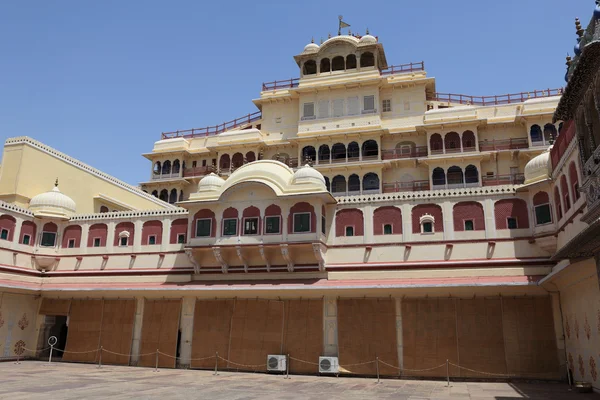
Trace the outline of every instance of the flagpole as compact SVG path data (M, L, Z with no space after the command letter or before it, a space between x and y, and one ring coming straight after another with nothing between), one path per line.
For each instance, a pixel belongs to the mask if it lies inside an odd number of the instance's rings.
M339 22L338 23L338 36L341 36L341 25L343 17L344 16L340 15L338 17Z

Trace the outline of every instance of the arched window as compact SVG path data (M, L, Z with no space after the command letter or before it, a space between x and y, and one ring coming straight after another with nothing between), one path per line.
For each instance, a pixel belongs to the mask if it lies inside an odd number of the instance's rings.
M178 192L177 189L172 189L170 193L168 202L171 204L175 204L177 201Z
M444 170L440 167L437 167L433 170L432 175L432 182L434 186L445 186L446 182L446 178Z
M431 154L441 154L443 151L443 141L441 136L439 133L435 133L431 135L430 140L430 148Z
M242 166L244 162L244 157L242 153L238 152L234 154L232 158L232 166L235 170L236 169Z
M167 189L164 189L160 191L159 199L163 201L168 202L169 198L169 193Z
M348 159L351 160L351 159L355 160L359 159L360 152L359 150L359 146L357 142L352 142L348 144Z
M216 231L215 215L213 211L208 209L202 209L195 214L193 218L192 238L205 237L215 237Z
M229 170L230 166L230 158L229 154L224 154L220 156L219 167L222 170Z
M81 244L82 228L78 225L71 225L66 227L63 233L62 242L62 248L79 248Z
M462 139L463 151L474 151L476 148L475 135L472 131L468 130L464 132L463 131Z
M373 213L373 231L374 235L402 234L402 216L400 208L393 206L384 206L376 209Z
M560 179L562 195L563 197L564 211L565 213L569 210L571 206L569 190L565 175L562 175Z
M171 172L171 162L168 160L164 162L162 166L162 174L170 174Z
M221 236L234 236L238 234L238 211L236 208L230 207L223 211L222 218L222 227Z
M336 237L351 236L364 236L364 225L363 214L361 210L357 209L343 209L336 212Z
M158 161L154 164L153 173L156 175L160 175L162 170L161 169L161 165L160 161Z
M273 203L265 209L264 234L282 234L282 221L281 208Z
M363 191L368 192L379 192L379 188L380 184L379 176L375 173L368 173L364 175L363 180Z
M561 219L563 215L562 208L561 200L559 191L558 186L555 186L554 191L555 204L556 206L557 220Z
M172 168L172 173L174 174L178 174L180 170L180 161L177 159L173 161Z
M261 228L262 226L260 218L260 211L257 207L253 206L248 206L242 213L242 229L241 233L244 235L259 235L262 230Z
M184 199L184 195L183 190L180 190L179 195L178 201L183 201Z
M579 187L578 180L578 175L576 167L575 162L572 161L569 166L569 176L571 183L571 184L573 191L574 201L577 201L580 197Z
M324 177L327 190L331 192L331 188L330 179L326 176Z
M109 212L109 208L105 206L101 206L100 209L100 213L107 213Z
M399 158L404 158L411 157L415 155L416 155L416 145L414 142L410 141L402 141L404 142L397 143L395 147L396 157Z
M355 69L357 65L357 63L356 56L353 54L349 54L346 58L346 69Z
M461 168L457 166L453 166L448 169L447 174L447 179L448 185L460 185L464 183L464 179L463 172Z
M475 184L479 182L479 175L477 167L473 165L468 165L465 169L465 180L466 184Z
M360 66L361 68L366 67L373 67L375 64L375 59L373 53L369 52L366 52L361 55L360 60Z
M498 230L509 229L525 229L529 228L528 212L527 203L521 199L503 199L498 201L494 205L494 210L496 227Z
M317 66L315 60L308 60L304 62L303 74L306 75L312 75L317 73Z
M543 140L542 131L539 125L535 124L533 125L532 125L530 129L530 133L531 141L534 142L542 142Z
M281 162L287 165L289 164L290 157L289 154L285 153L278 153L273 156L273 159Z
M302 150L302 160L299 162L303 163L308 161L313 162L316 160L316 151L314 147L312 146L305 146Z
M158 197L158 192L159 191L155 190L153 191L152 192L152 196L159 198Z
M374 140L368 140L362 143L362 150L363 160L374 159L378 158L378 145L376 141Z
M474 231L485 230L485 220L483 207L481 203L473 201L468 201L464 202L460 202L455 204L453 208L453 213L454 229L456 232L467 231Z
M291 207L288 217L288 233L316 233L316 215L313 206L306 202L300 202Z
M450 132L446 134L444 138L445 150L447 153L452 152L459 152L461 149L461 143L459 134L456 132Z
M430 233L443 232L443 215L441 207L435 204L419 204L421 205L414 206L412 210L412 230L414 234L421 233Z
M0 239L9 241L13 240L16 223L16 219L13 217L7 214L0 216Z
M117 224L115 228L115 237L114 246L132 246L134 242L134 238L135 228L133 222L122 222Z
M345 68L345 62L344 57L340 56L337 56L333 58L332 63L332 70L334 71L338 71L342 70L342 72Z
M544 137L544 141L548 144L553 143L557 136L557 131L556 127L552 124L551 123L547 123L544 127L544 132L543 130Z
M332 146L331 153L331 157L333 162L338 161L342 161L343 163L346 159L346 148L344 144L340 143L337 143Z
M254 162L256 159L255 153L252 151L248 152L247 151L245 158L246 158L246 162L251 163L249 162Z
M351 193L355 194L360 192L360 179L358 175L354 174L353 174L349 176L348 181L348 192Z
M182 244L186 243L186 239L188 227L188 219L178 219L173 221L171 225L170 236L169 240L170 244Z
M320 64L320 73L329 72L331 71L331 67L329 58L322 58Z
M160 245L162 242L162 232L163 228L162 226L162 222L158 220L153 220L144 222L142 229L142 245Z
M338 175L333 178L331 188L331 192L334 194L344 194L346 191L346 180L344 176Z
M329 163L331 154L329 146L325 144L324 144L319 147L319 153L318 155L319 163Z
M535 219L536 225L541 225L553 222L552 221L550 206L550 202L548 193L540 191L534 195L533 200Z
M108 228L106 224L99 223L94 225L90 226L88 236L88 240L87 247L105 247L107 239L108 232Z

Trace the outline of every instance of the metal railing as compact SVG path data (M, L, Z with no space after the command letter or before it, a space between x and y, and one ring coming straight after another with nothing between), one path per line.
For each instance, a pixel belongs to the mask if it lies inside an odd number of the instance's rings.
M179 178L180 176L179 172L174 172L176 173L167 173L163 174L159 173L153 173L152 178L152 180L161 180L166 179Z
M383 184L383 193L403 192L420 191L430 190L430 185L428 180L415 180L417 181L401 182L389 182Z
M520 138L502 139L496 140L496 139L481 141L479 143L479 147L480 151L489 151L502 150L519 149L528 148L529 146L528 138Z
M399 148L387 150L382 150L382 160L393 159L411 158L420 157L427 157L427 146L416 146L418 147L413 147L409 149L403 149Z
M524 92L509 94L486 96L476 96L460 94L446 93L435 92L432 96L428 96L427 100L458 104L473 105L480 105L484 106L491 105L499 105L516 103L520 103L530 99L563 95L563 88L554 89L536 90L530 92Z
M262 118L261 111L255 112L218 125L201 128L196 128L170 132L162 132L162 139L167 139L180 137L187 138L199 137L216 135L223 132L250 124Z
M187 168L183 170L183 177L191 177L202 176L207 174L216 170L216 168L212 166L200 166L202 167L197 167Z
M404 64L389 66L388 68L381 70L381 75L392 75L401 73L416 72L425 70L424 63L423 61L419 62L415 62Z
M262 91L265 91L281 89L293 88L298 86L300 78L291 78L284 80L277 80L270 82L263 82L262 87Z
M501 185L520 184L524 184L524 173L519 173L515 174L500 175L490 176L482 176L482 186L494 186Z

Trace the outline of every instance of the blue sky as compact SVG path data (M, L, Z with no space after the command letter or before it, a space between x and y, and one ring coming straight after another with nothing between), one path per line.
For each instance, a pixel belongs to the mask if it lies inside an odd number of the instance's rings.
M363 33L367 27L383 43L389 65L424 60L428 74L437 78L437 91L477 95L490 95L560 87L564 85L565 57L575 43L574 17L580 17L586 26L594 9L593 0L548 0L362 1L205 1L61 0L50 1L0 1L0 140L25 134L134 185L150 177L151 163L140 155L150 151L162 132L217 124L257 110L250 99L258 97L262 82L299 76L298 69L293 59L313 37L317 41L337 32L337 15L342 14L354 32Z

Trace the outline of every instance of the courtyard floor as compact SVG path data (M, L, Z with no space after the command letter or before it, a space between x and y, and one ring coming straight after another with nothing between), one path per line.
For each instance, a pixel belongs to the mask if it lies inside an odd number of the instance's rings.
M569 392L567 385L555 383L503 383L451 382L450 388L442 381L384 379L378 385L375 378L341 378L318 376L291 376L287 379L280 375L227 372L221 372L216 377L209 371L172 369L162 369L157 372L148 368L105 366L98 368L94 365L27 361L19 364L12 362L0 362L0 399L111 399L204 399L219 400L224 399L247 400L258 399L262 400L275 399L281 400L312 399L324 400L333 399L375 399L420 400L435 399L510 400L514 399L575 400L600 399L598 395Z

